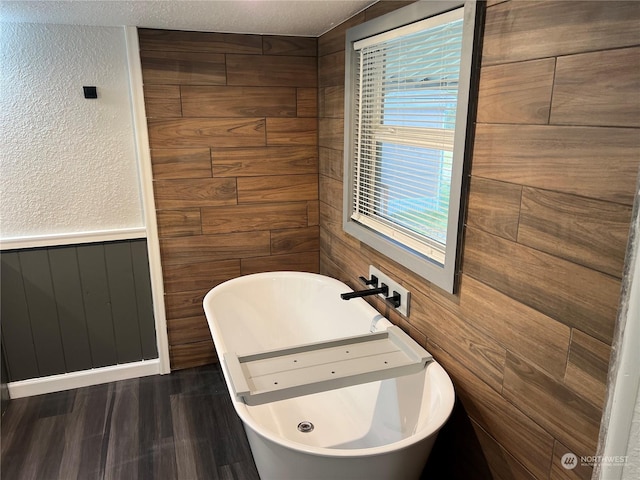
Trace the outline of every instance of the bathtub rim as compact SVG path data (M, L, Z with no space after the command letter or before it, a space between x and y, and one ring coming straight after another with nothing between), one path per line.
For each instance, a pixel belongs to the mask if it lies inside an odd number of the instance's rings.
M452 380L442 366L435 360L429 363L426 367L423 391L428 388L431 381L437 382L440 387L438 395L440 403L448 407L438 411L439 415L435 417L430 417L424 428L400 440L380 446L354 449L343 449L327 447L319 447L301 443L279 436L256 421L250 411L248 405L234 396L229 372L226 364L222 359L227 350L223 342L217 323L213 321L207 313L206 306L217 293L228 288L232 288L235 283L243 283L260 278L266 278L276 279L284 277L290 278L294 277L319 280L334 284L342 289L353 290L349 286L337 279L325 275L308 272L286 271L273 271L246 275L229 280L214 287L205 295L203 302L206 317L226 383L227 389L235 410L245 426L252 429L259 437L290 449L312 455L326 457L345 457L362 458L386 454L405 449L430 437L437 434L447 421L452 413L455 401L455 392ZM373 318L379 316L393 324L362 298L358 298L349 301L362 302L371 312Z

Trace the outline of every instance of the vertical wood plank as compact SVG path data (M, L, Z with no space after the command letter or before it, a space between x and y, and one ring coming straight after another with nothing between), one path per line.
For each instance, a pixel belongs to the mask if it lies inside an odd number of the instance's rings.
M118 363L124 363L136 361L142 359L140 331L137 318L137 303L135 293L135 284L132 267L131 250L128 242L117 242L105 245L105 255L107 270L109 289L111 296L114 335L115 339Z
M2 321L2 343L8 366L9 380L15 381L38 377L38 366L32 334L27 303L24 290L18 252L3 252L0 256L0 286L1 290L0 313Z
M141 339L142 359L150 359L158 357L152 295L146 240L134 240L130 242L137 308L137 316Z
M91 355L82 295L76 247L49 248L49 255L53 285L67 370L72 371L89 369L93 366Z
M58 316L56 311L56 307L51 277L48 254L47 249L36 249L19 252L19 255L26 297L31 323L36 354L38 361L40 375L48 375L64 373L66 369Z
M101 244L90 244L77 247L78 260L88 332L94 367L113 365L118 363L115 344L109 287L105 259L105 247Z

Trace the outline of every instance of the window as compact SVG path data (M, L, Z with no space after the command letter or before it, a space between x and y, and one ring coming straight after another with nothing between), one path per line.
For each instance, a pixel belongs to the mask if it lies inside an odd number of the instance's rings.
M464 165L472 50L474 34L475 2L455 5L450 2L420 2L352 29L347 32L345 107L345 183L344 228L349 233L449 292L453 292L458 240L463 170ZM433 11L445 4L450 10L444 12Z

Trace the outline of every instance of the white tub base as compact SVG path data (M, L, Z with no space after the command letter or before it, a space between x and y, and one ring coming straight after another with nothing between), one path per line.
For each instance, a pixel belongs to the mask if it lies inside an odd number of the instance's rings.
M433 361L417 373L249 406L236 396L227 366L222 363L225 379L236 411L243 422L261 480L418 480L440 429L453 410L454 394L452 382L439 364ZM350 287L334 279L318 275L294 272L273 272L240 277L214 288L205 298L204 307L218 354L221 358L229 352L239 356L297 345L343 338L387 329L391 324L362 299L343 301L339 295ZM310 422L315 426L311 432L300 432L297 427L300 422Z

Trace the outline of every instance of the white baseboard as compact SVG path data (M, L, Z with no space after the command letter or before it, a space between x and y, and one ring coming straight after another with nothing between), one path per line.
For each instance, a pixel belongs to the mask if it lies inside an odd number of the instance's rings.
M153 375L160 374L160 359L153 359L92 369L13 382L8 383L10 398L19 398L55 392L95 385L116 381Z

